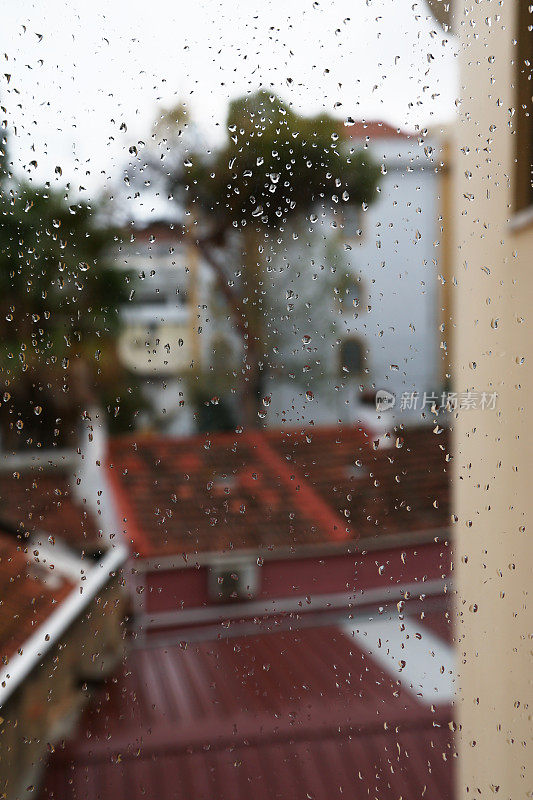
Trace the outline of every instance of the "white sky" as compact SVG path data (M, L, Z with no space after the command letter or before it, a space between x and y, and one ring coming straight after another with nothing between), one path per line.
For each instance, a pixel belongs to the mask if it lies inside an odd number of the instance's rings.
M455 44L444 36L421 0L262 0L191 0L90 0L18 0L2 4L0 103L7 107L11 131L11 155L23 166L35 159L39 166L28 170L39 180L73 181L73 188L86 187L88 196L117 175L128 160L128 147L139 139L147 141L158 109L184 99L190 104L199 126L216 133L215 123L223 124L228 99L262 86L275 90L302 112L326 111L342 118L383 118L398 125L435 124L451 118L456 91ZM63 168L63 178L53 175L56 164Z

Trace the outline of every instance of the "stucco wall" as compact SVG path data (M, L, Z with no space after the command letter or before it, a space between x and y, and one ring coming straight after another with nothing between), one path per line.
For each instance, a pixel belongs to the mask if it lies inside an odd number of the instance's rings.
M531 634L533 622L528 594L533 584L531 534L527 526L531 515L530 482L532 463L531 407L532 339L528 316L533 294L533 225L513 229L515 95L516 15L518 3L496 4L484 0L456 3L454 24L460 37L461 101L452 155L453 163L455 260L454 319L457 330L454 343L456 388L495 389L499 394L496 411L463 412L455 422L454 492L458 520L455 527L460 699L459 720L462 730L459 740L459 797L493 797L517 800L531 796L533 786L531 740Z

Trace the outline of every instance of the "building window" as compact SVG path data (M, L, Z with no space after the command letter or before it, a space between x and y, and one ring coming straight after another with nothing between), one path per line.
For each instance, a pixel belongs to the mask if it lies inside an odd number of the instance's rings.
M354 338L344 339L341 345L340 362L342 372L351 376L357 376L361 374L363 370L363 346L361 340Z
M533 204L533 130L532 107L533 84L532 73L533 51L533 8L528 0L520 0L518 7L518 55L516 68L517 109L518 113L516 142L515 209L519 211Z

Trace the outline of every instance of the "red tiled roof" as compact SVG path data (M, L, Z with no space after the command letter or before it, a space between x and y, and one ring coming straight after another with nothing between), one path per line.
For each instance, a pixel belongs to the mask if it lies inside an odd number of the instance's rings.
M144 556L225 550L321 542L326 538L339 539L347 536L345 521L317 495L309 499L309 487L290 474L284 461L277 456L260 433L218 434L181 439L149 437L112 440L109 453L109 471L122 516L127 519L126 528L135 548Z
M448 461L450 457L449 431L440 427L420 426L402 430L376 442L369 436L363 439L359 431L347 428L331 429L319 429L297 433L272 432L268 434L271 445L308 480L318 494L344 516L354 531L362 537L433 530L446 527L450 520L450 495Z
M53 576L58 584L56 588L52 588L31 571L27 556L11 535L0 533L0 658L2 664L6 664L38 626L42 624L53 611L57 603L61 603L72 589L74 585L58 575Z
M359 642L333 623L326 626L266 632L163 646L139 646L128 655L122 675L108 683L85 718L76 738L52 756L42 797L48 800L72 800L83 797L117 800L143 796L165 800L229 800L310 798L324 800L360 797L388 800L424 797L447 800L453 797L453 749L450 704L431 705L419 699L417 692L398 684L398 670L385 671ZM423 642L426 627L415 619L413 623Z
M446 527L449 520L449 495L447 470L447 433L435 434L431 428L411 429L392 439L393 447L374 449L370 436L359 428L309 429L302 432L260 431L237 434L217 434L180 439L147 437L113 440L109 453L109 469L127 532L138 552L147 556L335 542L367 536L420 532Z
M362 140L368 138L372 140L388 138L402 139L406 140L412 138L415 134L397 127L395 127L384 121L371 120L367 121L363 120L359 120L352 123L353 124L343 126L343 135L348 138Z
M21 534L43 531L55 537L59 537L69 544L78 547L92 547L98 543L99 534L90 510L77 500L73 494L71 480L65 468L48 466L29 466L24 469L0 472L0 519L20 529Z

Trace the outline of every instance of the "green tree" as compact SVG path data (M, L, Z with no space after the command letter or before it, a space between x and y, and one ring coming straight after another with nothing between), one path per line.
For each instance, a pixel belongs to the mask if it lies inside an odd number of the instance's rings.
M0 417L4 446L12 450L25 446L47 446L72 442L84 408L94 403L107 405L115 427L128 415L117 410L130 398L125 378L117 363L114 344L119 322L119 306L128 297L125 276L114 269L110 260L115 243L115 233L102 222L103 216L100 206L78 201L70 203L65 192L16 180L7 170L8 160L4 141L0 165L0 371L2 386Z
M159 172L163 175L169 194L189 216L185 218L187 236L191 237L215 272L219 288L228 303L236 327L243 337L245 352L241 409L247 425L257 424L257 410L263 387L262 374L269 357L265 350L267 308L266 275L266 256L300 220L313 220L317 213L341 214L343 204L359 205L371 202L375 195L380 171L365 152L350 150L341 134L342 124L325 114L313 117L301 116L275 95L259 91L230 103L225 140L215 149L209 149L184 136L185 143L180 155L176 156L176 136L167 138L167 152L159 162ZM167 128L174 117L181 134L187 123L187 115L169 112L162 117Z

